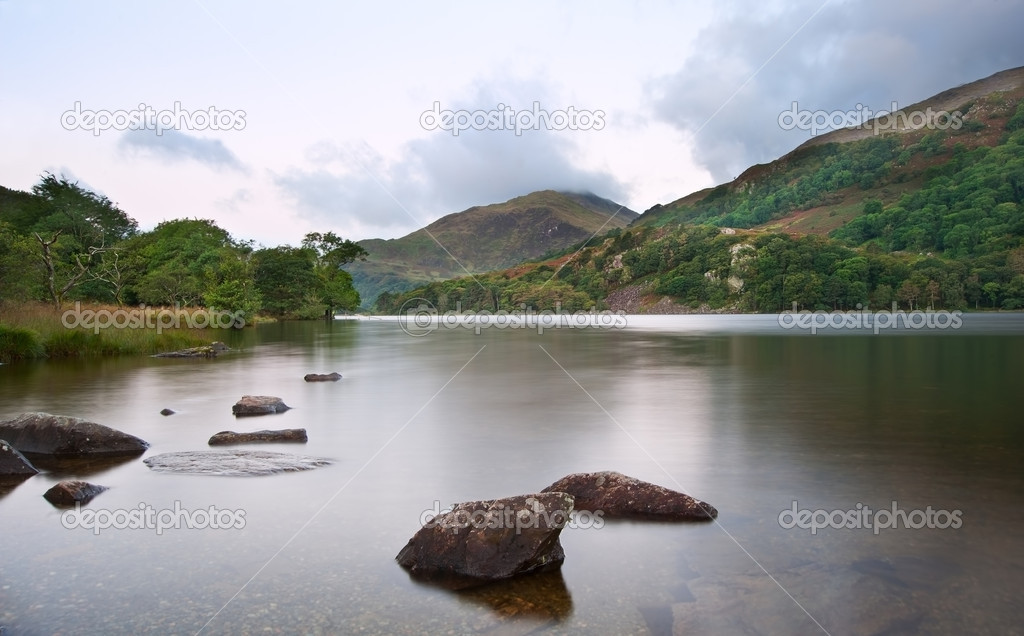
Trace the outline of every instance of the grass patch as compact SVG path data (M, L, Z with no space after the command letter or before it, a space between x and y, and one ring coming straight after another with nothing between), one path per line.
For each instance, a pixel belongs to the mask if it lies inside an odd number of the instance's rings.
M43 303L15 303L5 301L0 303L0 362L49 358L87 357L121 355L148 355L205 345L216 339L209 329L163 328L159 334L155 328L109 328L98 330L66 327L61 320L63 312ZM100 311L105 309L112 312L124 308L102 305L81 305L82 310Z
M31 329L7 326L0 323L0 362L9 362L18 360L33 359L45 356L45 348L39 334Z

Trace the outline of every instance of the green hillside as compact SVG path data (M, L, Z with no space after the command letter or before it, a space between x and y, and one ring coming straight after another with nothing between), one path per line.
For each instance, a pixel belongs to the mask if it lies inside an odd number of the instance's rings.
M388 240L372 239L358 242L369 254L366 260L354 263L347 267L365 305L370 306L381 292L402 292L419 284L504 268L560 251L573 244L615 228L622 228L638 217L636 213L615 203L591 194L562 193L548 190L517 197L504 203L469 208L462 212L447 215L425 227L401 238Z
M905 110L960 111L962 126L939 128L846 129L819 136L772 163L751 167L735 180L648 210L624 231L619 229L544 262L482 276L428 285L380 303L381 312L396 309L406 297L417 296L467 308L514 308L523 301L538 309L595 305L634 312L741 311L778 311L796 305L811 309L887 308L895 301L905 308L1024 309L1024 67L946 91Z

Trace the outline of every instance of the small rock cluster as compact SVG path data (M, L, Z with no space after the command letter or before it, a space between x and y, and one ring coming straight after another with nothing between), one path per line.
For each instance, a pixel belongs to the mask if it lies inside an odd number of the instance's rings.
M612 518L672 521L707 521L715 519L718 513L713 506L682 493L618 473L610 472L570 474L538 493L495 500L463 502L429 520L409 541L396 557L397 562L414 577L452 589L460 589L559 567L566 558L559 537L574 509Z
M129 457L143 454L150 446L147 442L124 432L80 418L30 411L10 420L0 421L0 481L18 483L40 472L30 458L43 460L91 457ZM238 450L234 451L196 451L164 454L146 459L144 463L155 471L226 475L262 475L310 469L330 464L330 459L277 453ZM222 431L212 436L207 444L214 446L264 442L271 443L285 442L306 443L308 439L306 429L298 428L247 432ZM43 496L55 506L83 505L108 488L78 480L63 480L48 490ZM279 397L246 395L233 405L232 412L238 417L282 413L290 409ZM158 357L213 357L230 348L216 341L211 345L163 354ZM309 373L303 379L308 382L336 382L342 377L338 372L326 374ZM159 412L163 417L175 414L174 410L166 407Z

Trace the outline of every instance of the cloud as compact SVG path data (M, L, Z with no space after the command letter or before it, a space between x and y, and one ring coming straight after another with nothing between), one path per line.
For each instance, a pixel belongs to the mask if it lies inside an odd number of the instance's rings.
M222 198L217 201L217 205L222 208L231 212L239 212L243 210L246 205L250 204L253 200L252 192L247 189L243 188L235 191L230 197Z
M1024 23L1024 3L1020 0L927 0L798 1L761 4L756 10L747 2L729 0L719 4L722 14L698 35L695 52L677 71L652 79L646 88L655 117L693 136L695 159L709 170L718 182L730 180L750 165L773 160L810 138L806 131L780 129L778 115L797 101L800 109L851 112L860 104L873 110L887 110L895 100L903 107L944 90L1024 63L1024 39L1019 36L1019 26Z
M611 199L624 197L626 188L607 171L584 169L578 163L574 135L595 134L594 130L526 130L517 136L513 130L465 130L456 135L437 128L425 136L404 143L396 159L387 159L364 142L339 145L325 140L308 149L307 158L313 167L293 167L273 177L276 185L297 204L301 215L317 221L327 221L341 226L358 227L365 231L412 231L448 213L460 211L472 206L499 202L534 191L546 189L589 191ZM443 110L494 111L502 104L519 110L532 108L535 100L548 112L565 109L566 105L548 97L542 86L534 84L526 89L504 83L500 92L491 83L480 83L474 98L440 106Z
M195 137L176 130L165 130L158 136L154 130L139 129L124 132L118 143L119 148L124 152L131 155L147 155L169 163L178 163L192 160L216 169L226 169L247 173L247 169L233 152L220 140Z

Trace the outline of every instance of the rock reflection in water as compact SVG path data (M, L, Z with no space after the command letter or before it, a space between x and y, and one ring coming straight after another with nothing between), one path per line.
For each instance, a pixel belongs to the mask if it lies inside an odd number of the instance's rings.
M414 578L409 579L421 585L448 589L453 597L466 604L488 608L492 612L488 624L475 625L476 632L492 634L524 634L561 623L570 617L573 611L572 599L560 569L524 575L507 580L463 589L453 589L442 580L420 581Z
M57 457L38 455L31 455L30 459L35 467L55 478L82 478L104 472L132 461L138 461L141 454L116 456Z

